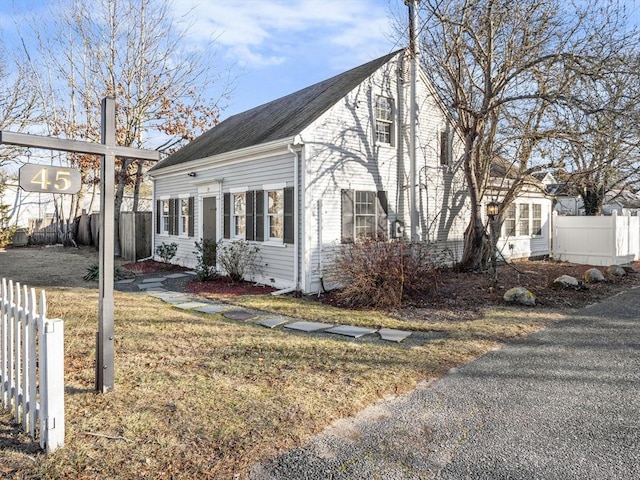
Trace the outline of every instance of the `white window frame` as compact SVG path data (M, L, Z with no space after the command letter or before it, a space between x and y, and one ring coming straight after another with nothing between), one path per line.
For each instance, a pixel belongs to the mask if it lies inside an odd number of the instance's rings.
M247 195L246 191L238 191L234 192L231 192L231 226L230 224L231 236L233 238L246 238L246 211ZM236 210L236 197L244 197L244 210L241 212ZM238 225L240 220L243 220L243 231L239 233Z
M543 204L538 202L514 202L508 207L503 224L502 238L513 237L540 237L543 235L542 230Z
M374 108L375 120L375 135L376 143L386 145L393 145L393 137L394 133L393 122L393 113L394 107L392 98L381 95L376 95ZM382 103L383 99L385 104L383 107Z
M265 220L265 241L269 241L282 243L284 240L284 188L274 188L276 189L265 190L265 199L264 203L265 209L264 216ZM275 213L270 211L270 194L273 194L276 193L280 195L280 211ZM272 219L279 219L280 223L280 236L272 236Z
M377 235L377 220L378 216L377 207L377 191L354 190L354 215L353 219L354 231L354 236L355 240ZM368 210L371 206L373 211L362 211L364 206Z
M170 200L167 198L161 198L160 201L161 206L160 225L160 235L169 235L169 206Z
M180 197L179 200L178 218L179 232L179 236L188 236L189 230L189 218L190 214L189 207L189 197Z
M512 237L516 236L517 218L517 211L516 204L512 202L507 208L505 219L503 223L504 227L503 228L503 237Z

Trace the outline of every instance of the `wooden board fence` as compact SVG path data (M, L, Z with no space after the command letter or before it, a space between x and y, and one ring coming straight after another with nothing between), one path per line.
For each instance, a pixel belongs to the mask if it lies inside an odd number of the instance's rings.
M46 314L46 294L42 290L38 306L35 290L3 278L0 293L0 396L3 409L13 412L15 421L22 424L23 431L33 438L39 437L40 446L48 453L64 446L65 425L64 414L64 374L63 321L59 319L47 319Z

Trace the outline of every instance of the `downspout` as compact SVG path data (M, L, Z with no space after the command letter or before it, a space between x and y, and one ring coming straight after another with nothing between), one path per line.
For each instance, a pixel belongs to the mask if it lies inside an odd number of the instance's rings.
M298 207L300 202L294 201L294 242L295 247L294 256L294 289L299 291L300 287L299 262L301 251L301 242L299 234L299 226L300 212ZM295 199L301 198L302 190L299 177L300 175L299 169L300 153L293 149L293 145L297 145L297 138L294 138L293 142L287 145L288 151L294 156L294 187Z

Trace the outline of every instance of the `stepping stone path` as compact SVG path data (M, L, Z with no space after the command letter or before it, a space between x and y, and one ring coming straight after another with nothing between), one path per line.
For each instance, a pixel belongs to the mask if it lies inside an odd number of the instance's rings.
M303 321L281 316L263 316L257 313L220 303L204 302L194 299L194 296L182 292L172 291L164 289L166 280L180 278L191 275L195 275L195 272L169 274L164 276L149 277L138 281L137 286L140 291L146 291L147 294L170 304L176 308L207 314L221 314L228 319L246 322L257 318L255 324L271 329L282 326L284 330L326 333L345 336L356 339L371 335L378 334L381 340L398 343L409 337L413 332L385 328L379 329L366 328L348 325L337 325L328 323ZM118 280L115 285L129 285L134 283L137 279Z

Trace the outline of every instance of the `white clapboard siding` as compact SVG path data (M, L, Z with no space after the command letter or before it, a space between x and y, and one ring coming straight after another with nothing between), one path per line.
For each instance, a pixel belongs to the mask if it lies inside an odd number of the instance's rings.
M0 395L3 409L13 412L16 423L22 424L23 431L28 434L35 440L38 434L41 447L48 453L64 446L65 425L64 414L64 330L63 321L59 319L47 319L46 314L46 294L42 290L38 306L35 290L3 278L0 293L0 310L1 314L0 329Z

